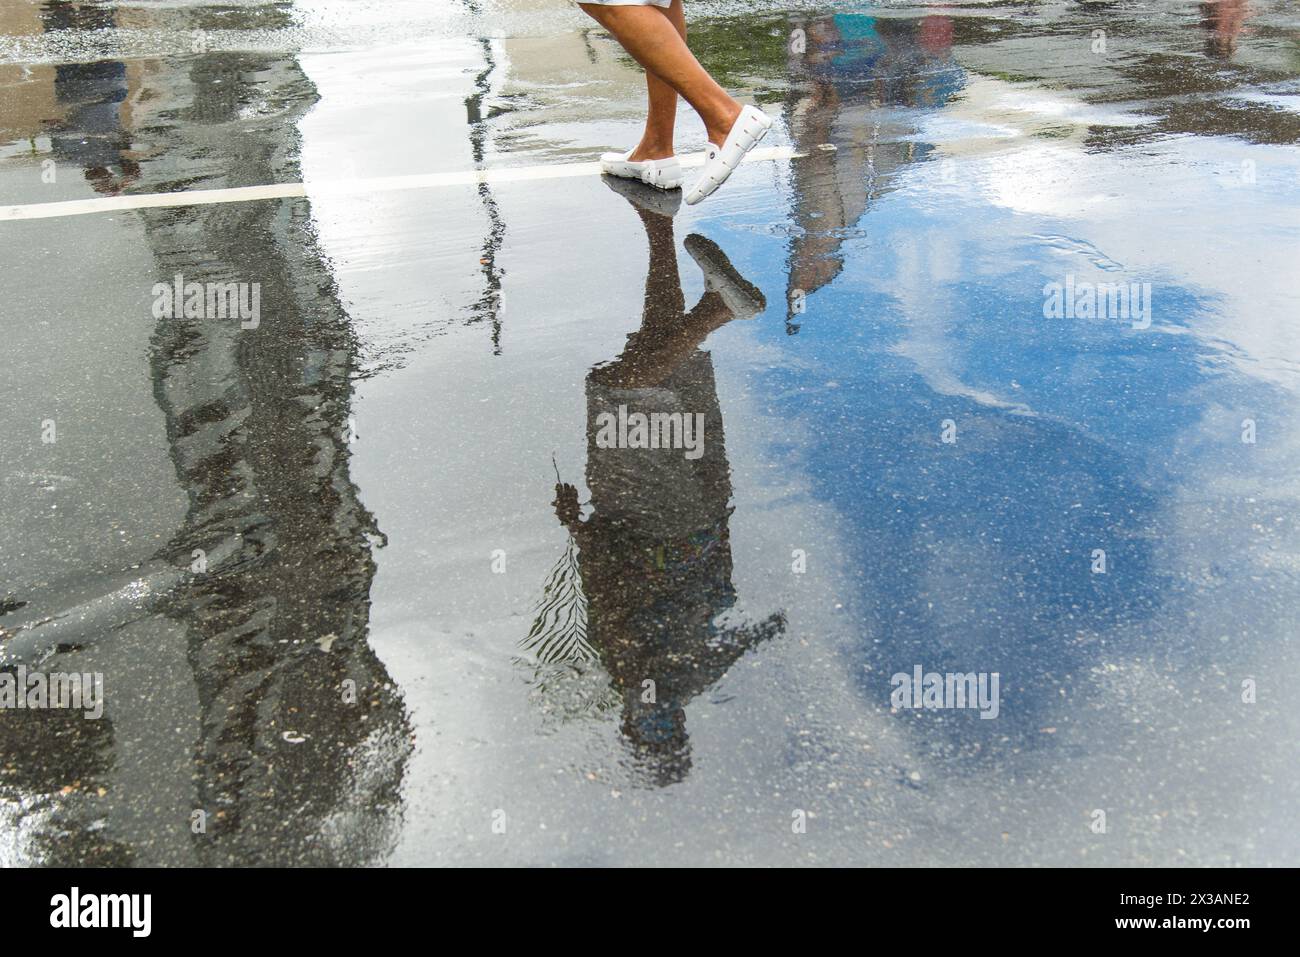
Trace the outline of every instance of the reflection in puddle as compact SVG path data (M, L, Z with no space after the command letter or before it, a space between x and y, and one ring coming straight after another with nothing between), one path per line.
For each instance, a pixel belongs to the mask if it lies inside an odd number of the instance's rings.
M5 600L6 660L57 669L73 655L98 655L107 677L108 715L101 721L66 720L62 712L4 714L0 721L10 798L29 808L8 854L24 863L364 864L383 859L397 837L402 775L411 747L402 698L367 643L370 585L376 570L371 545L382 538L348 474L348 428L357 344L310 234L307 204L290 201L141 212L138 223L160 278L179 274L201 283L250 280L261 285L265 322L247 336L237 322L168 320L159 322L148 346L150 377L177 483L190 503L182 525L119 577L102 577L87 601L36 589L29 602ZM183 180L273 182L283 171L298 119L311 103L296 63L273 55L218 53L157 66L151 82L164 92L134 119L168 127L150 161L149 189L158 191L157 169ZM95 192L117 192L142 174L128 155L123 63L60 65L54 79L57 98L69 107L52 135L55 162L80 166ZM42 8L46 29L111 27L112 10L53 1ZM141 755L140 736L193 733L186 765L166 767L181 741L169 741L152 759ZM279 102L274 127L250 129L241 109L254 98ZM158 690L168 664L168 680L193 691L190 700ZM147 654L151 635L161 646Z
M0 855L7 864L370 864L388 862L1283 863L1295 861L1295 719L1276 693L1242 707L1240 683L1295 666L1298 343L1288 268L1295 251L1298 23L1283 3L1149 3L1133 16L1111 5L780 11L702 2L691 40L708 68L779 120L771 138L804 158L747 166L706 206L679 212L677 195L587 178L243 203L5 225L0 240L23 285L0 296L12 309L12 393L6 396L0 644L6 663L105 674L105 717L0 713ZM330 34L331 3L127 6L51 1L0 12L2 203L95 196L587 161L638 126L645 91L639 72L575 12L513 0L490 31L475 4L394 32L403 14L346 6ZM260 283L260 327L148 318L148 289L179 274L191 281ZM890 675L916 670L1001 675L997 719L947 710L890 711ZM1075 278L1151 287L1151 326L1043 318L1043 288ZM49 416L59 419L59 445L25 440ZM496 808L509 812L509 838L488 837ZM1117 825L1107 838L1087 827L1098 807ZM181 44L217 22L206 53ZM1103 51L1093 50L1097 19L1114 17Z
M685 704L711 687L752 645L781 633L785 621L778 611L759 623L720 625L720 618L735 604L729 531L732 489L712 360L700 347L708 335L731 321L753 319L765 306L761 292L739 275L719 246L699 235L688 236L685 246L705 274L706 293L687 310L677 269L673 216L681 191L664 194L635 182L607 181L637 208L650 250L642 322L617 360L595 366L587 376L587 484L592 493L585 517L574 485L557 480L554 507L571 540L546 585L541 611L523 645L545 666L595 657L606 672L620 703L622 732L638 769L656 786L682 781L691 766ZM661 442L656 423L665 423L663 435L681 441Z

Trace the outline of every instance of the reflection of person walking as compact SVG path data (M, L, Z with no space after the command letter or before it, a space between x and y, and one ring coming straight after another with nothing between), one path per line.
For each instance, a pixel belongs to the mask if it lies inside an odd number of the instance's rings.
M738 613L722 618L736 603L729 530L732 492L721 411L710 353L699 348L710 333L732 321L756 318L766 306L761 291L742 277L719 246L699 234L686 238L685 247L703 273L705 292L694 307L687 309L677 267L672 214L680 203L679 195L657 193L639 184L608 180L608 184L636 207L650 246L641 323L616 361L596 365L587 376L587 483L591 496L585 519L576 487L557 478L555 512L576 543L581 588L587 602L587 637L622 701L622 731L636 765L655 787L682 781L691 767L691 747L686 725L686 704L718 682L749 649L785 630L780 613L754 623ZM601 419L622 414L700 418L698 457L667 445L612 447L599 440Z
M605 153L601 159L605 173L636 179L662 189L677 189L682 183L681 165L672 148L678 94L685 98L703 120L709 144L704 169L684 200L689 204L697 203L720 187L771 127L773 121L755 106L743 106L729 95L700 64L686 45L686 26L682 0L592 0L578 5L616 38L626 51L646 69L649 110L642 141L628 153Z

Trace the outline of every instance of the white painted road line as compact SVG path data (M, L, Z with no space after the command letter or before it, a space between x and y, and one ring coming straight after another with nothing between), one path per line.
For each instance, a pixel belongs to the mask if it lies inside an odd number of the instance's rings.
M132 195L14 206L0 206L0 221L63 217L139 209L188 206L313 196L354 195L451 186L519 182L593 175L601 173L598 162L463 171L338 181L275 184L258 186ZM794 159L803 156L788 146L753 150L744 161L753 162ZM706 157L700 153L682 159L681 165L688 168L702 166Z

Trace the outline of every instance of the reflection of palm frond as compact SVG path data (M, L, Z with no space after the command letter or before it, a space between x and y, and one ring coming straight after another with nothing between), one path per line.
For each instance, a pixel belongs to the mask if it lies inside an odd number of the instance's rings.
M540 709L543 717L543 728L551 728L575 721L601 717L619 708L623 699L597 660L568 662L555 665L541 664L521 658L514 658L515 666L532 672L522 679L530 688L530 697Z
M541 664L594 660L598 656L587 640L587 601L583 588L576 541L570 536L565 550L548 577L534 622L528 634L520 643L522 649L533 654Z

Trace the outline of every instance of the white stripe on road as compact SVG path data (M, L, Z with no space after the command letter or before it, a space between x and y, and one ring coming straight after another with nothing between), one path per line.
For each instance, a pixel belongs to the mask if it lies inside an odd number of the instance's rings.
M314 196L367 194L448 186L519 182L600 174L600 163L593 162L437 173L350 180L276 184L233 188L130 195L81 200L0 207L0 221L61 217L137 209L188 206ZM795 159L803 156L788 146L753 150L745 158L745 162ZM706 158L700 153L682 159L682 167L702 166Z

